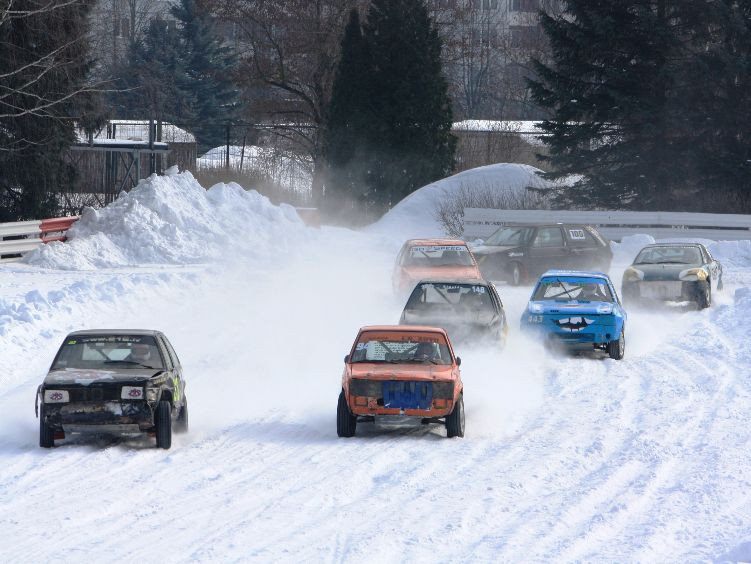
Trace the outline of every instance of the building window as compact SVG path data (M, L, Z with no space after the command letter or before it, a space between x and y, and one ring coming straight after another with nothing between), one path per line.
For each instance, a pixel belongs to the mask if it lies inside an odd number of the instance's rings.
M540 8L540 4L539 0L511 0L511 12L537 12Z

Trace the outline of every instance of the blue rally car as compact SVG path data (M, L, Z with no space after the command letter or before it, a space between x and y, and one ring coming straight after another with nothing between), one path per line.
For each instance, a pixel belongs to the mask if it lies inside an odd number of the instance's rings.
M572 348L605 350L612 359L621 360L625 352L625 324L627 317L612 282L606 274L595 272L551 270L541 276L534 289L527 308L521 318L521 331L536 331L546 338Z

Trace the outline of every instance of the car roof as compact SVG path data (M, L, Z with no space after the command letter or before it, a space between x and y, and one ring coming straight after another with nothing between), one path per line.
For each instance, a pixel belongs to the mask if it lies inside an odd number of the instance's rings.
M132 329L90 329L88 330L82 330L73 332L68 335L69 337L74 336L97 335L111 335L115 336L122 335L133 335L156 336L162 333L156 330Z
M535 223L513 222L504 222L504 224L499 226L499 228L508 227L575 227L579 228L584 227L592 227L588 224L578 223L548 222L549 223Z
M540 277L542 278L554 276L586 277L593 278L598 278L608 280L610 280L607 274L601 272L591 271L562 270L561 270L549 270Z
M684 246L685 247L704 247L703 243L693 242L675 242L673 243L665 242L663 243L655 243L644 246L642 250L647 248L668 247Z
M430 332L443 334L445 336L447 335L444 329L437 327L413 325L377 325L375 326L365 326L360 329L360 332L373 331L381 331L388 332L392 331L397 332L405 332L409 333L414 332Z
M431 238L429 239L410 239L405 242L405 245L416 246L414 245L431 246L455 245L460 246L467 246L466 241L459 239L453 239Z
M436 283L439 284L452 284L481 285L490 286L491 283L483 279L475 277L459 278L452 277L440 278L435 278L423 279L415 283L415 285Z

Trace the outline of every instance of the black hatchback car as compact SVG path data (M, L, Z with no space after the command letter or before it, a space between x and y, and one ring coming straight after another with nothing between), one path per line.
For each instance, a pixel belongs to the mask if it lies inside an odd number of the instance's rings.
M565 224L552 224L540 225L521 224L502 226L481 244L472 248L483 277L489 280L505 280L516 286L530 280L535 280L542 274L550 269L569 270L596 270L608 273L612 259L612 253L608 240L604 237L592 226Z
M400 325L425 325L443 328L454 343L473 344L485 344L502 347L505 343L508 327L503 304L493 284L484 280L462 279L460 280L426 280L418 283L407 301L400 319Z
M37 412L40 422L39 445L44 448L53 448L55 439L64 439L67 435L82 433L128 435L146 433L155 435L157 447L167 449L171 446L172 431L188 432L188 406L180 362L172 346L161 332L148 330L89 330L71 333L64 340L44 381L37 390Z

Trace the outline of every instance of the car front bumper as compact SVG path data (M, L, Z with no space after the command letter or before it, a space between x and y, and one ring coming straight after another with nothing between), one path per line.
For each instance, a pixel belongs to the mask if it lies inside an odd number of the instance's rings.
M146 401L105 401L101 402L83 402L59 404L52 404L48 403L43 405L42 414L48 426L55 430L60 430L66 433L102 433L121 434L138 433L151 430L154 426L154 408Z
M696 281L664 280L648 280L646 281L624 282L622 291L625 298L636 298L645 300L666 301L690 301L694 300L701 287L700 282Z

